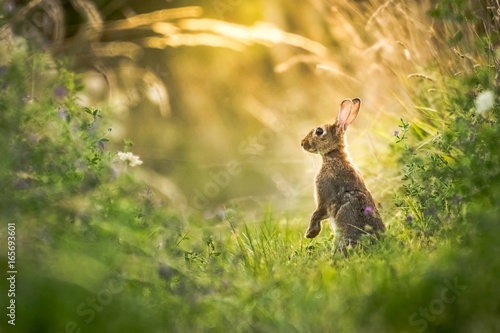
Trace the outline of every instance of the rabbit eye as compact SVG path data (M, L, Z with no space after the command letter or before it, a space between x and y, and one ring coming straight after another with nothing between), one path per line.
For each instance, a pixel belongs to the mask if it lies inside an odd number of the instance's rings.
M319 127L315 129L315 135L319 136L323 134L324 132L325 131L321 128Z

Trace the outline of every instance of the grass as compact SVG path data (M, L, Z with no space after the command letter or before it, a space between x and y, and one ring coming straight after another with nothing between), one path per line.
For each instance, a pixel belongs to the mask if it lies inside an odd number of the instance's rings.
M446 31L465 23L464 35L451 41L462 50L468 49L466 60L458 56L446 62L442 54L420 71L424 74L401 79L411 97L410 116L402 118L389 146L399 180L390 184L396 193L383 211L388 230L381 241L351 250L347 257L335 252L327 227L313 242L303 237L308 214L291 215L266 208L255 219L236 209L227 209L212 218L184 215L141 179L142 172L119 158L118 151L136 152L130 140L118 147L108 140L111 120L101 109L80 106L77 99L82 90L81 79L62 64L20 39L15 40L14 52L0 69L1 142L0 183L3 188L0 203L2 225L16 222L16 326L9 325L4 317L0 324L8 332L226 332L493 332L499 330L499 239L500 159L498 146L500 109L498 79L498 30L490 29L493 22L472 3L441 1L432 14ZM369 19L376 24L389 3ZM473 27L476 22L484 22L482 33ZM5 310L9 297L1 296L0 303ZM1 260L6 268L8 258L2 253ZM2 293L10 287L3 280Z

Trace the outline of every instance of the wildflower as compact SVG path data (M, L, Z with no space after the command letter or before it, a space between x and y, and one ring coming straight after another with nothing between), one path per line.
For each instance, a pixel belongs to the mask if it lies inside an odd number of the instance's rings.
M482 92L477 96L475 101L476 111L477 114L483 114L487 111L494 107L495 99L495 94L491 90L487 90Z
M363 213L366 215L372 215L374 210L373 207L369 206L367 206L366 208L365 206Z
M399 135L399 131L395 130L393 133L393 136L397 137Z
M54 89L54 94L56 98L63 98L67 96L69 92L67 88L63 86L56 86Z
M3 10L7 13L13 13L15 11L16 7L15 1L13 0L7 0L9 1L5 1L3 5Z
M131 152L118 152L118 156L120 160L125 162L132 167L134 167L142 164L143 163L138 156L133 155Z
M65 108L63 107L58 109L58 114L59 118L67 122L71 121L70 120L70 116L68 110Z
M97 140L96 147L100 152L103 152L105 148L104 141L100 140L98 142Z
M409 222L413 221L414 218L413 215L409 214L406 219L407 222Z

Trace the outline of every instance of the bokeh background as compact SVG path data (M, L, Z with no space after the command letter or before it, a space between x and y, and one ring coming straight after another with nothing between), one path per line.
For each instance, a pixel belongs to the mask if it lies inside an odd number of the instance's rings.
M389 182L397 180L386 173L381 177L381 170L392 166L388 148L401 117L408 117L409 97L408 87L418 86L422 78L407 78L441 55L433 44L443 38L438 24L434 26L429 13L431 1L408 2L356 1L308 1L304 3L244 1L50 1L27 12L26 19L18 20L13 30L29 34L60 57L69 57L74 66L84 75L85 90L80 97L82 104L101 106L112 120L110 137L118 149L125 139L133 142L133 152L144 160L143 176L179 210L214 215L234 206L250 211L261 211L264 205L271 203L278 210L310 210L312 206L312 180L320 162L318 156L311 156L301 150L300 140L313 126L334 120L340 101L346 98L360 97L363 102L361 115L349 132L351 152L378 201L387 202L391 197ZM14 13L23 6L21 2L8 1L3 5ZM227 167L237 163L237 174L228 174Z
M498 212L500 159L498 154L500 5L498 0L429 0L407 1L358 0L258 1L236 0L179 1L75 0L3 0L0 7L0 221L17 225L17 328L2 320L0 327L23 332L306 332L310 331L373 332L499 332L498 305ZM302 236L314 207L313 178L322 160L301 150L300 141L315 125L334 121L341 100L356 97L362 98L361 114L348 132L349 149L375 198L388 228L384 240L342 256L332 248L334 237L327 228L312 242ZM136 167L119 158L124 150L144 161ZM8 282L2 280L0 306L6 310ZM6 248L6 233L0 229L0 248ZM10 259L2 252L0 256L4 268ZM422 307L432 312L431 318L421 314ZM455 299L441 298L452 289Z

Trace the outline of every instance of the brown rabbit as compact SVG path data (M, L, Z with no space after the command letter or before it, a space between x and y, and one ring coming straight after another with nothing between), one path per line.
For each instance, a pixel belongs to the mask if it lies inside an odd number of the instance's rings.
M301 142L302 147L308 152L320 154L323 160L322 165L316 176L315 198L317 206L304 237L315 238L321 232L321 221L329 217L334 231L338 230L340 234L339 248L345 253L346 247L355 244L363 234L373 235L384 231L385 227L382 221L371 194L366 187L362 176L360 172L351 160L348 152L345 134L348 128L355 120L359 112L361 101L359 98L347 99L341 103L339 113L335 124L325 124L311 130Z

